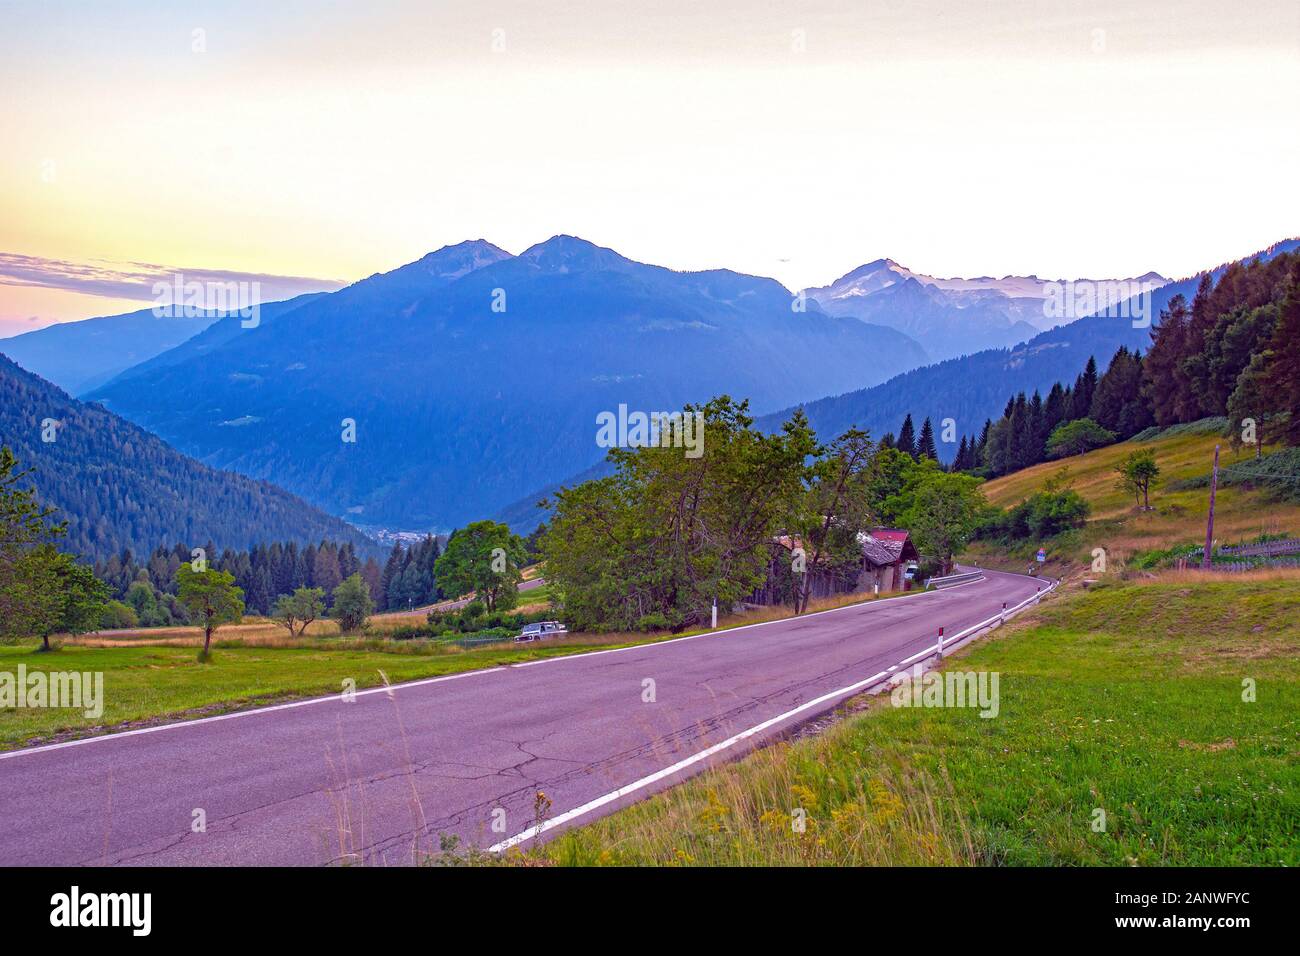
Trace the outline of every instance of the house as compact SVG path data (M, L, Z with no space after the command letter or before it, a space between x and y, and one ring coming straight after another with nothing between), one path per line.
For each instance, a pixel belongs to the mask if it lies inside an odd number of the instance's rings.
M919 561L919 555L907 530L882 528L858 533L861 557L850 565L833 568L817 568L806 573L812 575L809 585L811 598L819 598L839 594L870 591L887 592L908 590L912 583L908 575L908 567ZM762 605L775 605L790 602L793 588L791 570L796 550L803 546L797 536L779 535L772 539L766 579L749 597L747 603Z
M911 539L908 530L881 528L859 535L863 555L862 582L856 590L865 590L869 587L885 592L906 590L911 584L907 574L908 566L919 562L920 556Z

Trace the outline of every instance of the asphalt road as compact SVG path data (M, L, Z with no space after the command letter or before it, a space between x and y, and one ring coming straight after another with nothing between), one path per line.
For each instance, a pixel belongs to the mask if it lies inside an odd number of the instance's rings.
M939 625L949 636L1033 595L1046 581L988 571L984 580L954 588L665 643L508 666L359 693L351 703L334 697L0 756L0 865L305 865L350 862L406 864L450 833L486 848L535 824L534 799L539 788L550 798L553 821L647 777L662 776L571 820L577 825L747 751L852 695L832 693L866 680L934 644ZM674 772L673 766L767 722L759 732ZM829 698L794 716L781 716L820 697Z

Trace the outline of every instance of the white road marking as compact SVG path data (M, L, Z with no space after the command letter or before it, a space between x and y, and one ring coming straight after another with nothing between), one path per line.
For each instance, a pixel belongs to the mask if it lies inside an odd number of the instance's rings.
M330 702L341 702L344 695L340 692L335 694L201 718L118 732L114 732L56 743L4 752L0 752L0 760L26 755L157 732L178 728L191 727L204 724ZM349 696L360 697L381 693L391 693L392 689L410 688L500 671L502 668L489 668L424 679L396 685L384 685L354 692Z
M181 728L270 713L329 702L342 702L342 692L334 694L269 706L237 711L225 714L85 737L56 743L0 752L0 760ZM601 655L622 651L651 648L707 636L719 637L741 630L814 617L819 615L854 609L869 610L883 604L874 600L816 612L797 618L785 618L717 631L709 631L670 640L588 653L581 652L507 666L514 668ZM494 666L464 672L355 691L352 697L361 697L470 677L501 672L504 667ZM964 584L940 590L919 592L885 600L884 604L909 598L943 594L957 589ZM966 583L974 584L987 578Z
M661 770L646 776L559 815L489 847L488 852L500 853L621 798L651 785L810 709L868 688L887 677L889 672L924 657L935 655L935 648L929 648L904 660L897 665L863 680L828 693L751 727L725 740ZM1058 582L1054 582L1047 589L1039 591L1014 607L968 628L948 640L954 642L1012 614L1054 589Z

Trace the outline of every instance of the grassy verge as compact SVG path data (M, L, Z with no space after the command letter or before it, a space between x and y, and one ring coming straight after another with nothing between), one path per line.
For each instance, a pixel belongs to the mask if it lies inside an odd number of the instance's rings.
M1300 603L1295 600L1300 574L1277 572L1263 575L1176 576L1067 592L959 654L947 668L1000 672L1000 713L984 720L971 708L892 708L886 695L854 703L868 712L846 719L819 736L771 747L584 828L568 832L533 854L558 864L758 865L762 864L1215 865L1300 864ZM1245 679L1255 681L1256 701L1242 701ZM1105 832L1093 828L1105 811ZM803 833L793 824L803 810Z
M566 638L526 644L504 643L466 650L448 644L421 640L397 641L376 637L354 639L336 637L332 622L320 622L304 638L289 638L284 629L256 623L217 631L213 663L198 664L195 651L202 634L195 628L170 628L165 635L142 632L140 637L88 637L65 641L54 653L35 653L36 641L0 646L0 672L16 673L20 663L29 671L104 672L105 713L92 721L79 711L47 708L0 708L0 751L72 736L82 736L167 719L198 717L303 697L339 692L346 677L360 688L398 682L563 655L658 642L692 634L649 633L577 634ZM720 622L720 630L789 617L790 609L774 607L731 616ZM812 612L864 601L859 593L813 603Z

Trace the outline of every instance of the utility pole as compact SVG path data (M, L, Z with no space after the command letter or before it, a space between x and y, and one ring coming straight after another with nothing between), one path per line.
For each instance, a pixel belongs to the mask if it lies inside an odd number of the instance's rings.
M1202 562L1202 570L1209 570L1211 565L1215 504L1220 446L1216 443L1210 492L1206 539Z

